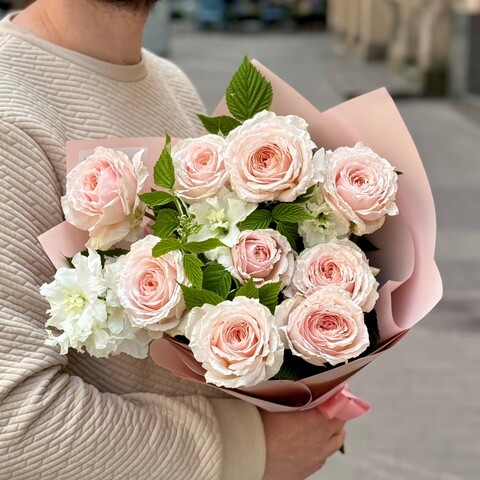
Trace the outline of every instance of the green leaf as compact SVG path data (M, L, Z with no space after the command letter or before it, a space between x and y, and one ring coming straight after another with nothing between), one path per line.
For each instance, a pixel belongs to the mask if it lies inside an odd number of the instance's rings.
M278 205L273 209L272 214L275 219L280 222L294 222L296 223L300 221L312 219L313 218L305 209L302 205L298 204L287 203L283 203Z
M174 167L170 151L171 140L168 134L166 137L165 145L154 167L154 181L155 185L169 189L173 188L175 182L175 178Z
M260 111L269 109L271 105L273 97L273 93L272 86L252 63L245 57L241 65L234 75L226 91L226 103L231 114L238 120L243 121L251 118Z
M167 192L161 191L153 191L145 193L139 195L140 200L147 205L151 207L160 206L164 205L173 201L175 196Z
M241 123L233 117L227 116L209 117L199 114L198 117L207 131L212 134L220 134L226 136L234 129L241 125Z
M264 229L268 228L273 219L272 218L271 212L267 210L258 209L253 212L243 221L238 224L238 227L241 231L246 230L253 230Z
M317 185L312 185L314 186L309 187L306 192L295 199L294 203L298 204L299 203L303 203L307 201L313 196L316 186Z
M293 355L289 349L286 349L284 355L284 360L280 371L272 378L279 380L288 380L295 381L312 376L327 370L327 368L322 366L316 366L307 362L298 356Z
M162 240L153 247L152 252L152 257L159 257L163 255L172 251L179 250L181 247L181 243L178 239L172 238L166 238L168 239Z
M172 209L163 209L158 212L156 216L156 220L152 228L156 236L165 239L167 238L179 227L180 223L177 212Z
M298 228L298 224L289 222L279 222L276 228L278 232L285 236L294 250L297 251L297 241L299 237Z
M196 307L200 307L207 303L209 304L216 305L224 301L222 297L211 291L187 286L180 284L184 298L185 302L186 308L190 310Z
M278 304L278 296L281 290L282 286L282 282L274 282L272 283L268 283L262 286L258 290L260 303L267 307L273 315L275 313L275 309Z
M203 274L202 270L203 264L197 257L191 254L184 254L183 261L183 265L187 278L189 279L193 286L201 288L203 281Z
M183 247L184 250L191 253L203 253L210 250L220 247L225 246L221 241L216 238L212 238L203 241L197 242L190 242L186 243Z
M235 297L242 296L253 299L259 299L259 291L256 287L254 283L252 278L251 278L235 292Z
M232 282L232 276L222 265L218 264L211 264L204 269L203 274L203 288L214 292L218 294L223 298L226 298L230 291Z

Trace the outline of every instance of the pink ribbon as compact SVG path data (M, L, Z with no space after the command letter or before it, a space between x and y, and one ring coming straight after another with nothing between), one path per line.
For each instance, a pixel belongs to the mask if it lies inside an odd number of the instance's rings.
M371 407L368 403L353 395L346 384L344 388L320 405L316 407L327 419L331 420L335 418L346 421L351 420L369 412Z

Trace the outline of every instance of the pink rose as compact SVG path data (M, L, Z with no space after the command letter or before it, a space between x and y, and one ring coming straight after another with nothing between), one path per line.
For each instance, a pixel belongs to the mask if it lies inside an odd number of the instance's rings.
M324 190L325 199L332 208L336 212L354 225L353 230L355 234L360 235L372 233L383 225L386 215L398 215L398 209L395 203L398 176L393 167L389 162L361 143L357 143L353 148L345 147L339 148L333 152L326 152L322 149L315 154L319 161L325 163Z
M364 317L361 308L353 302L346 292L336 287L326 287L305 298L298 295L292 299L287 300L277 307L275 314L280 329L286 337L288 345L293 354L301 357L308 362L320 366L326 363L333 365L340 364L357 357L369 347L369 334L364 322Z
M66 220L78 228L89 232L90 238L86 245L88 248L105 250L124 239L134 241L143 216L144 208L137 195L142 189L147 177L147 171L141 160L143 150L137 153L132 160L122 152L97 146L94 153L76 166L67 176L66 194L61 200Z
M182 292L179 284L189 284L183 269L182 256L181 251L174 251L156 258L152 258L152 248L161 240L151 234L146 237L134 243L125 258L123 267L120 274L120 280L118 295L120 302L133 326L145 328L152 332L164 332L170 329L177 327L185 308Z
M224 157L225 141L223 138L217 135L206 135L201 137L192 139L187 139L180 141L173 146L171 153L175 168L176 180L175 188L177 195L189 204L195 203L215 195L220 188L228 181L228 175L225 169Z
M266 283L281 281L284 287L290 284L294 266L294 256L288 240L278 232L272 229L260 229L258 230L246 230L241 232L235 245L225 255L222 251L217 261L227 268L233 276L243 283L252 278L258 288Z
M263 111L232 131L227 137L227 147L225 155L232 188L243 201L259 203L274 200L289 202L294 200L316 182L317 169L314 162L312 150L315 146L311 141L306 122L299 117L291 115L286 117L276 116L273 112Z
M374 276L374 270L369 265L368 259L360 248L349 240L336 240L304 250L297 259L291 287L286 293L290 295L297 293L307 296L326 286L336 286L347 292L355 303L361 307L363 311L368 312L372 310L378 297L378 283Z
M225 301L215 306L208 304L192 309L188 316L186 330L186 335L190 341L189 345L195 357L206 370L205 378L207 382L220 386L231 388L235 388L255 385L274 376L279 370L283 361L284 347L281 341L274 317L267 308L255 300L244 297L237 297L231 301Z

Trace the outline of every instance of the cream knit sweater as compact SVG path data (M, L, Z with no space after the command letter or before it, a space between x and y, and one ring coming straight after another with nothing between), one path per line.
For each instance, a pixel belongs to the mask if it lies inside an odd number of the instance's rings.
M167 133L178 137L195 135L199 128L195 115L202 107L195 90L177 67L144 51L142 63L134 66L111 65L50 44L15 26L8 18L0 22L0 479L71 480L236 479L257 480L263 476L265 453L263 427L257 409L241 401L224 398L218 390L183 381L156 366L149 360L140 361L123 355L102 361L72 352L67 358L44 345L44 327L47 305L38 292L39 285L52 280L55 271L39 245L37 236L61 222L62 214L59 200L65 185L65 142L70 139L141 136L161 136Z

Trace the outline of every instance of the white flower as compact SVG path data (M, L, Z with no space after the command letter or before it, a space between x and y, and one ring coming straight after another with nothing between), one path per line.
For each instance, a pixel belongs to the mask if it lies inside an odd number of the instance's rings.
M300 222L298 230L304 241L305 247L312 247L322 243L326 243L337 238L343 238L347 236L350 228L349 224L344 217L337 215L326 201L322 193L321 188L317 187L312 196L305 204L305 208L312 216L316 218Z
M202 226L199 232L189 236L189 241L201 241L215 237L219 239L226 245L231 247L235 244L240 232L236 225L242 221L256 209L257 204L244 202L233 192L231 192L226 189L222 189L217 196L207 199L202 203L193 204L189 208L190 213L194 214L197 223Z
M103 357L124 352L140 358L146 357L148 353L147 345L150 340L145 332L133 328L125 319L125 315L112 288L114 264L107 268L108 274L102 269L100 256L90 249L88 257L78 254L71 260L75 268L62 268L57 271L54 282L41 286L40 292L50 302L49 317L46 327L52 327L63 332L57 335L51 330L47 330L48 337L45 343L51 346L60 345L61 354L66 354L69 348L73 348L81 352L86 351L93 356Z

